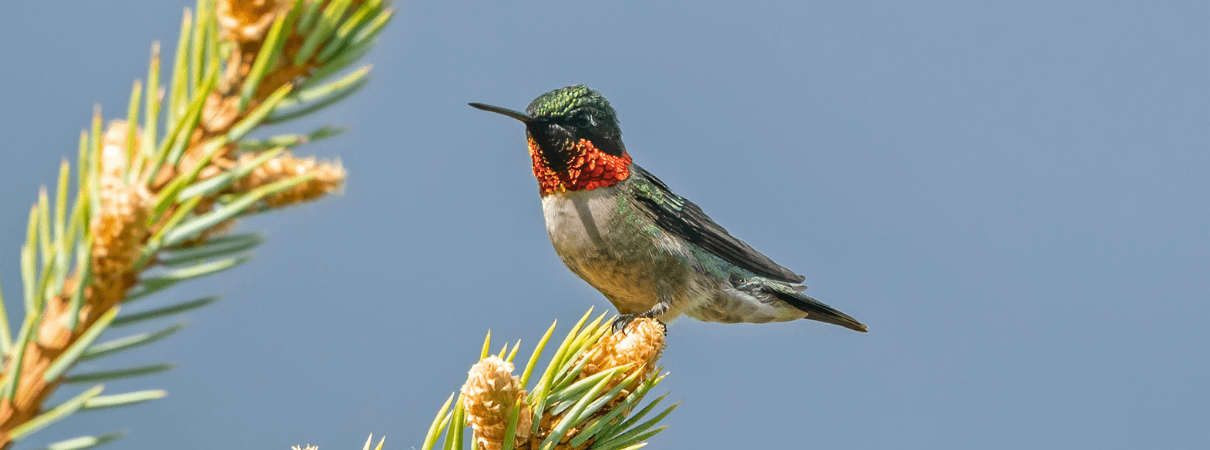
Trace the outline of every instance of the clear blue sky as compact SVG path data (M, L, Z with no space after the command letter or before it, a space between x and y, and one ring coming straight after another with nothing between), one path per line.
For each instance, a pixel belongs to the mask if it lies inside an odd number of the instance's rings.
M407 2L371 57L377 79L357 96L291 131L328 122L353 126L352 133L298 151L342 159L351 176L344 196L242 224L269 237L256 260L234 271L174 289L157 303L222 293L222 302L190 315L190 326L170 339L92 369L175 360L173 372L109 385L114 392L164 387L168 398L138 407L79 415L24 442L24 449L83 434L131 428L122 448L284 448L308 442L329 450L359 446L368 433L387 434L390 449L418 447L434 411L462 382L486 331L531 346L554 318L568 325L590 306L609 307L604 298L564 268L549 245L519 123L466 107L470 100L520 109L544 91L581 82L601 91L620 113L625 141L634 158L749 244L807 277L810 293L870 325L869 335L811 322L765 325L719 325L683 319L671 325L664 388L683 401L651 448L1018 449L1210 449L1210 295L1210 59L1210 4L1192 1L842 2ZM175 42L183 2L118 1L11 4L0 17L0 153L0 276L9 299L19 298L18 250L38 185L53 183L60 157L75 155L77 135L98 102L109 118L123 117L131 80L144 77L150 41Z

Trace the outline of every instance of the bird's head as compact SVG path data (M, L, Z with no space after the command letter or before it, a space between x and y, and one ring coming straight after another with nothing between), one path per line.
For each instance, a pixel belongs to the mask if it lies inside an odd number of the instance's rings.
M533 168L543 196L556 192L587 190L613 185L629 177L631 160L622 141L616 112L601 94L582 85L577 85L554 90L539 96L522 112L500 107L470 102L471 107L501 114L519 120L526 125L530 153L533 160Z

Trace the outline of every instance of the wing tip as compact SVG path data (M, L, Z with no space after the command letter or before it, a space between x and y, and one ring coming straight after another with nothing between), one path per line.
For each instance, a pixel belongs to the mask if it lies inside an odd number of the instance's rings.
M828 314L817 312L807 312L806 319L827 323L839 326L862 333L868 333L868 327L860 322L845 314L833 309L827 312L835 314Z
M806 314L805 319L828 323L864 333L868 333L868 327L850 316L830 306L803 294L798 292L792 293L786 292L776 289L769 289L768 292Z
M851 325L841 325L852 330L857 331L863 333L868 333L869 331L867 326L857 321L853 321Z

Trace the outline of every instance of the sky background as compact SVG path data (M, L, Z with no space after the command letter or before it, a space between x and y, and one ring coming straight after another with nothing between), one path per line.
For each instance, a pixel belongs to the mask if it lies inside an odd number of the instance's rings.
M1210 3L1194 1L816 2L615 1L447 2L406 2L368 60L376 79L352 99L278 131L304 131L324 123L350 125L351 133L297 149L297 154L341 159L350 173L345 195L244 222L239 229L267 235L255 260L232 271L181 286L146 302L151 306L221 293L223 301L189 315L189 328L152 346L80 367L91 370L173 361L180 365L169 373L109 384L106 392L167 388L168 398L135 407L79 414L20 443L29 449L79 435L131 429L113 448L282 448L311 442L326 450L359 448L369 432L387 436L387 449L418 448L436 408L461 385L488 328L497 339L522 340L524 354L556 318L562 334L589 306L610 307L602 296L563 267L549 244L519 122L466 107L473 100L522 110L539 93L583 83L603 93L618 111L627 148L637 161L753 247L808 278L809 293L870 325L869 335L810 321L767 325L723 325L683 319L670 325L662 389L683 402L650 448L1021 449L1210 449L1210 288L1210 57ZM143 77L152 40L175 46L183 1L14 2L0 16L0 155L0 278L10 304L21 298L18 253L38 186L54 184L60 159L76 155L78 133L99 103L107 119L124 117L131 82Z

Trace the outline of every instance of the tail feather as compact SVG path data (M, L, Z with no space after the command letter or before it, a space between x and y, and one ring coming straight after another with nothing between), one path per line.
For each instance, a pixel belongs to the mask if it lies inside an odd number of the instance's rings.
M850 316L828 305L818 301L800 292L788 292L775 288L767 290L777 298L806 313L808 319L836 325L860 332L868 332L868 327Z

